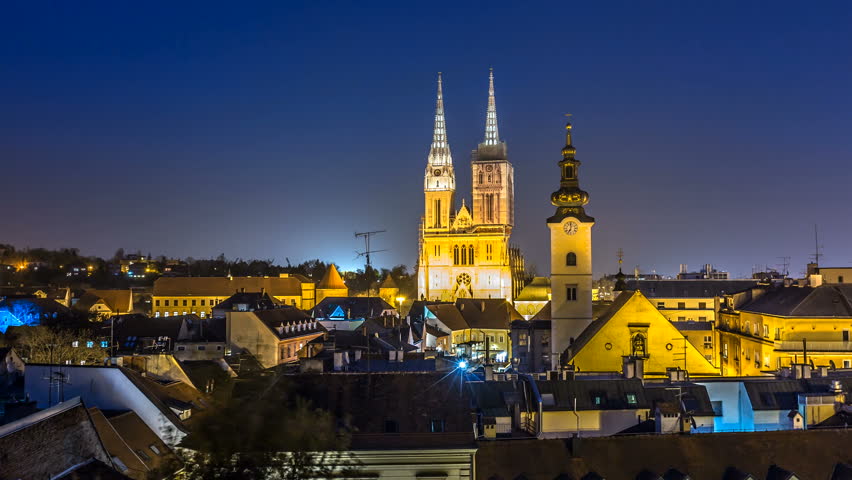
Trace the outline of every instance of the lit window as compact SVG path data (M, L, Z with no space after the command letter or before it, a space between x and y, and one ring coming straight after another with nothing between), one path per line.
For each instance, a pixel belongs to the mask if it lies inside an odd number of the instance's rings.
M79 347L79 341L73 341L72 343L72 347L76 348Z
M626 398L628 405L632 406L636 406L638 402L637 403L637 399L636 394L632 393L626 393Z
M87 341L86 343L86 347L89 348L93 348L94 346L94 342L92 341Z

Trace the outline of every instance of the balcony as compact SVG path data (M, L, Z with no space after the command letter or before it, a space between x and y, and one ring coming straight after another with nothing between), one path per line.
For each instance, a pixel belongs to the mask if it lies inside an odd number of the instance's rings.
M807 343L807 348L808 352L847 352L852 353L852 341L809 341ZM802 341L781 341L776 348L777 351L803 352L803 345Z

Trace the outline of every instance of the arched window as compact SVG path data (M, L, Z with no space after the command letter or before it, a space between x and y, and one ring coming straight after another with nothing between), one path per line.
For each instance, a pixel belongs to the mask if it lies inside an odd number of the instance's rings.
M461 246L461 263L462 265L466 265L467 263L467 249L463 246Z
M566 265L569 266L576 266L577 264L577 257L575 253L573 252L569 252L566 256Z
M474 264L474 249L473 245L469 245L468 250L468 262L469 266Z
M478 176L479 184L482 184L483 182L483 180L484 174L480 171Z
M459 265L459 248L457 244L453 248L453 257L454 265Z
M646 339L644 335L638 332L632 339L632 356L637 357L646 357Z

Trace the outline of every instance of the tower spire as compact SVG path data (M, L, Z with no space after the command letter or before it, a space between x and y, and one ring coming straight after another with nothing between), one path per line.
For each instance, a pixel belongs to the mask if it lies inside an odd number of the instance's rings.
M438 82L433 137L429 155L429 165L452 165L452 159L447 139L442 88L442 74L438 71Z
M489 77L489 92L488 101L484 145L498 145L500 142L498 128L496 108L494 86L493 68L490 68Z

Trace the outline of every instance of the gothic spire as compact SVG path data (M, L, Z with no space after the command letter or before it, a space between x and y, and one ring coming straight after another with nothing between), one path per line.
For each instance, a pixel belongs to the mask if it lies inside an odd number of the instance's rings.
M429 165L452 165L452 159L451 154L447 138L442 89L442 79L441 72L438 72L438 78L437 97L435 114L433 138L429 155Z
M489 92L488 101L484 145L498 145L500 142L498 130L496 107L495 100L494 83L493 68L491 68L489 75Z

